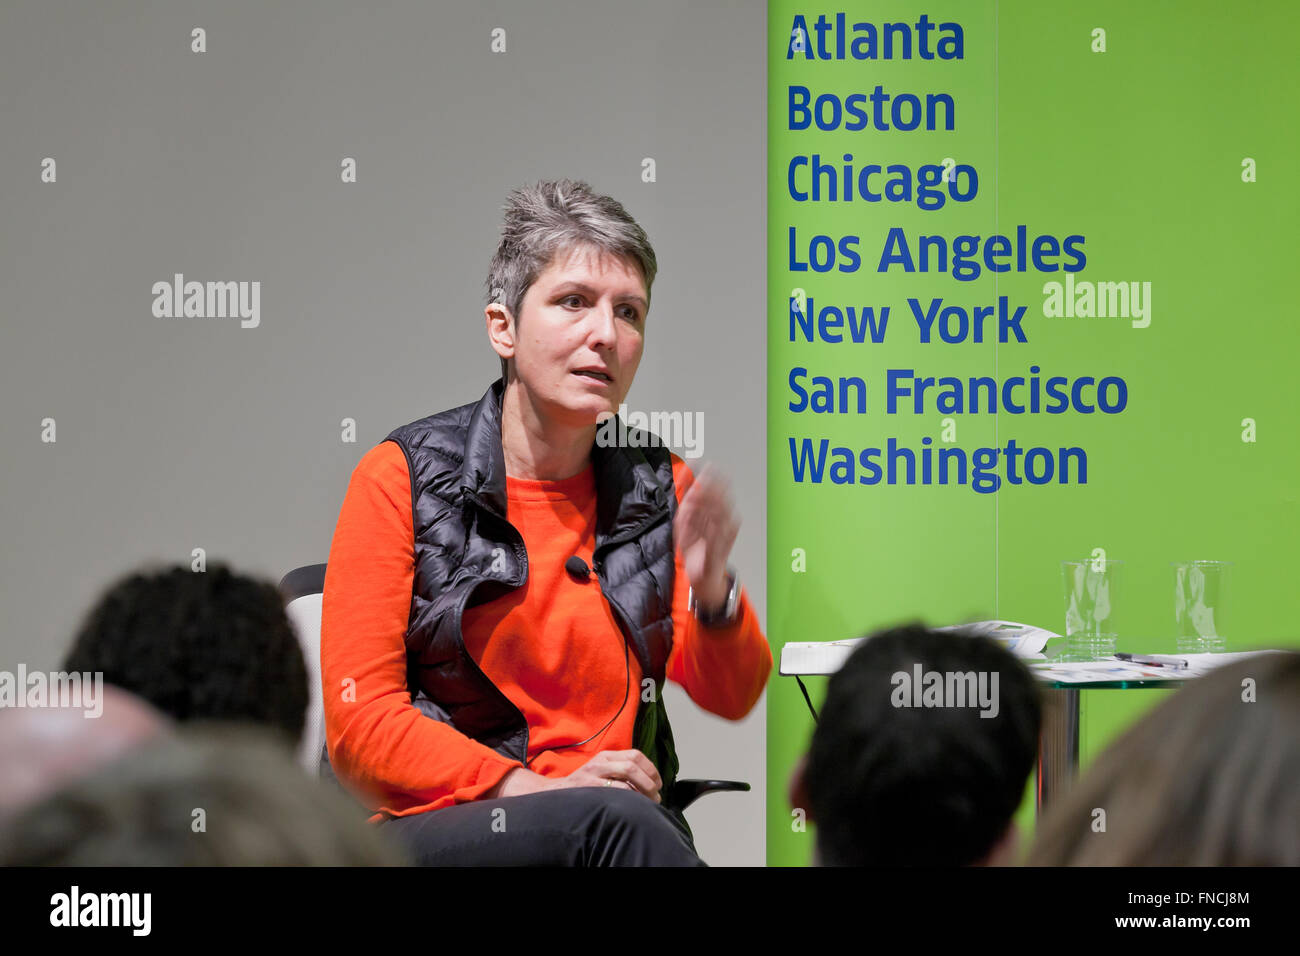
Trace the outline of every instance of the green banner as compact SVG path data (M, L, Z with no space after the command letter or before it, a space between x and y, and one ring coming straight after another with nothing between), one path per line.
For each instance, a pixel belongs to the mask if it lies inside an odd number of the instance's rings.
M1064 630L1060 561L1102 555L1124 563L1117 600L1120 651L1174 651L1174 562L1201 559L1233 561L1226 649L1294 646L1289 555L1300 528L1296 489L1299 396L1291 373L1297 314L1285 285L1294 271L1300 198L1288 160L1300 148L1294 44L1300 11L1293 3L1121 2L874 2L812 7L774 0L769 5L768 631L776 654L786 642L846 639L910 618L938 625L996 617ZM787 778L812 733L813 721L793 678L773 677L768 696L768 862L786 866L810 861L813 833L786 799ZM1167 691L1095 691L1083 694L1084 761ZM806 680L817 704L825 679ZM1033 826L1028 799L1018 820Z

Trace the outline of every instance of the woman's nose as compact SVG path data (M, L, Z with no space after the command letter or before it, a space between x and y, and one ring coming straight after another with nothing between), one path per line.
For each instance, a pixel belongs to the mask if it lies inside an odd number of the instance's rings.
M602 345L612 348L616 342L617 328L613 307L605 303L597 303L589 314L591 325L589 336L592 345Z

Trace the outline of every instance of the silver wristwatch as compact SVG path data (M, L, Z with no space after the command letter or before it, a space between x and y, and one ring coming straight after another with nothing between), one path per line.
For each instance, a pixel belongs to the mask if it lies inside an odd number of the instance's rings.
M702 625L709 627L724 627L735 623L738 615L740 589L737 575L734 569L729 566L727 570L729 583L727 595L722 610L710 615L698 604L692 586L688 592L688 608Z

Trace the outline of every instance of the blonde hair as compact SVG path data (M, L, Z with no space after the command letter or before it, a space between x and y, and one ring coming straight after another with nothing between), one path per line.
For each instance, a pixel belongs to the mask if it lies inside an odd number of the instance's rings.
M1256 657L1222 667L1178 690L1116 741L1045 817L1026 863L1037 866L1169 866L1300 865L1300 657L1300 653L1284 652Z

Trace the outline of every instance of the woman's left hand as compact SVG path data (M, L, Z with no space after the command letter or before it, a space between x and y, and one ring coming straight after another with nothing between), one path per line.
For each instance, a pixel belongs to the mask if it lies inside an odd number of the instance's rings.
M729 486L725 478L707 463L684 492L674 520L673 533L676 547L682 555L688 578L701 606L708 610L720 610L727 597L727 560L738 533L740 522L733 510Z

